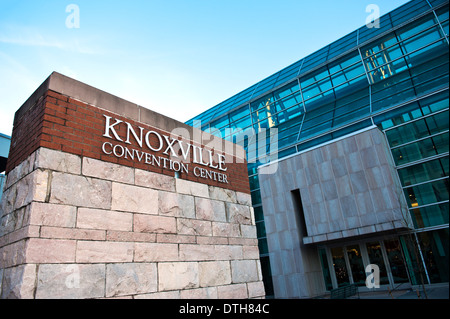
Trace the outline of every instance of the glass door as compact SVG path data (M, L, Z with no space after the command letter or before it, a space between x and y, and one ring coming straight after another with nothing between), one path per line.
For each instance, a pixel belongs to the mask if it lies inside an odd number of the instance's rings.
M389 284L389 281L382 253L380 242L376 241L378 242L370 242L366 244L367 251L369 259L371 264L374 264L378 266L380 271L380 285Z
M353 283L358 285L359 286L364 286L366 277L365 270L359 245L352 245L346 247L347 254L350 267L353 280Z
M336 279L337 281L338 287L340 287L349 283L349 279L344 253L343 247L334 247L336 248L331 248L331 252L332 256Z
M391 274L395 284L410 282L408 276L399 241L396 239L392 239L390 240L385 240L384 243L385 248L390 267Z

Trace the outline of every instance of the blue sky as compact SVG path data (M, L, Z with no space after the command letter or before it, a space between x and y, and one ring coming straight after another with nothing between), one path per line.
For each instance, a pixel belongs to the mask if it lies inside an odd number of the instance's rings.
M39 0L0 0L0 133L11 135L14 113L42 82L54 71L59 72L105 91L183 122L281 69L364 25L367 17L366 6L376 3L382 15L409 1L403 0L234 0L131 0L126 1L104 0ZM79 6L80 28L67 28L66 21L71 12L65 12L69 3Z

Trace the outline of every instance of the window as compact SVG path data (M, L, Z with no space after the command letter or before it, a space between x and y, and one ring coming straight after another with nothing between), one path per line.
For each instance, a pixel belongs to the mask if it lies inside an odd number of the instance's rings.
M291 194L294 205L294 211L297 218L296 218L300 234L300 238L308 236L307 226L306 224L303 207L301 197L300 191L301 190L298 189L291 191Z

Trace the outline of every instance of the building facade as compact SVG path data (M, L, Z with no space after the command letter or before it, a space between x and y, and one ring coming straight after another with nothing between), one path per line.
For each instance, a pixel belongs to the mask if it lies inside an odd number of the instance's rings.
M362 27L325 47L270 76L188 121L188 124L243 145L247 152L249 178L258 234L261 264L267 295L279 298L309 298L349 283L357 284L361 290L365 289L366 267L371 264L379 266L381 287L391 287L448 282L449 204L449 67L449 25L448 0L413 0L380 18L380 28Z

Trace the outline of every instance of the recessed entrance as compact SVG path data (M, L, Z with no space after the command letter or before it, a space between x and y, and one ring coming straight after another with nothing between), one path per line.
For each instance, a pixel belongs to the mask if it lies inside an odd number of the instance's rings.
M377 265L380 271L380 286L390 287L391 289L399 285L409 282L408 274L399 240L395 238L384 240L374 240L362 241L345 245L323 247L318 251L320 252L323 270L328 276L324 276L327 289L332 288L337 288L349 284L355 284L365 289L365 283L367 275L365 269L369 264L373 264Z

